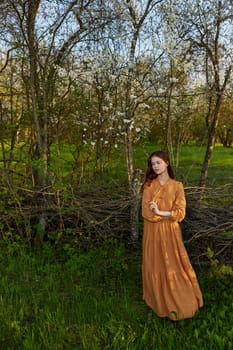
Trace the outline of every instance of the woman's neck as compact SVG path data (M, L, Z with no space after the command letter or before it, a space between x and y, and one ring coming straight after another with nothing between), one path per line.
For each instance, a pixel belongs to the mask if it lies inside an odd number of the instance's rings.
M163 172L165 173L162 173L158 175L158 179L161 185L164 185L167 181L169 178L168 172Z

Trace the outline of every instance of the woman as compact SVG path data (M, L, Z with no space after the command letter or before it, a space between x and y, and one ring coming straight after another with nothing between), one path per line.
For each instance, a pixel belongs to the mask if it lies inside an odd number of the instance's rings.
M182 183L175 180L168 156L164 151L158 151L151 154L148 160L148 167L146 173L146 178L143 186L142 213L144 220L143 249L142 277L143 281L143 298L149 307L152 308L159 317L167 317L173 320L178 320L193 317L196 311L203 306L202 296L196 276L189 259L187 252L183 243L181 231L179 223L184 219L185 214L186 202Z

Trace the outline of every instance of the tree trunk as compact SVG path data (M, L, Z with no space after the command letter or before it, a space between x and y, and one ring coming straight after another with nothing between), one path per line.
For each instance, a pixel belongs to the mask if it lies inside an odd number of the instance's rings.
M43 193L44 189L47 185L48 153L47 140L48 136L47 123L46 110L44 110L43 99L43 93L40 87L40 80L38 74L38 50L35 32L35 22L40 3L40 0L35 1L31 0L28 4L27 31L28 41L29 63L29 84L31 99L31 104L32 114L35 126L36 145L32 157L34 158L33 169L34 184L35 184L38 194L35 199L46 208L46 201ZM47 222L47 218L46 209L38 218L35 240L36 244L42 244L45 233Z
M147 0L144 10L143 14L136 13L136 9L131 2L127 2L127 6L129 15L132 23L133 34L130 46L128 65L128 75L126 85L125 108L125 116L127 121L126 134L125 151L127 170L129 189L131 200L130 216L131 230L132 239L134 240L138 239L139 234L138 225L138 219L140 203L140 199L139 192L140 194L141 184L140 175L138 171L134 171L133 156L133 146L132 123L134 118L135 112L135 106L134 102L132 98L132 86L134 77L135 63L135 56L137 43L139 39L140 31L147 16L150 12L152 8L155 4L160 2L160 0L153 4L153 0Z
M199 186L202 187L201 195L200 200L201 201L202 196L206 183L211 156L213 152L215 144L218 126L219 120L219 113L222 101L223 95L227 82L229 79L232 67L231 65L228 70L226 72L225 78L223 84L221 88L219 87L216 92L215 90L216 100L215 105L212 113L213 117L208 129L209 130L208 135L208 139L206 151L204 160L202 168L201 175L199 183ZM206 119L208 125L208 121L211 115L211 103L212 97L210 97L209 108ZM220 79L217 79L218 84Z
M141 196L141 191L143 180L143 174L141 170L142 169L137 169L134 171L134 175L132 181L132 193L131 197L132 201L131 200L130 215L130 225L131 229L132 241L134 242L138 240L139 232L139 226L138 224L140 212Z
M203 190L204 192L204 188L206 185L206 183L208 175L208 171L212 154L214 149L216 136L216 130L218 129L216 129L212 131L212 132L209 136L204 159L202 167L200 181L199 180L199 185Z

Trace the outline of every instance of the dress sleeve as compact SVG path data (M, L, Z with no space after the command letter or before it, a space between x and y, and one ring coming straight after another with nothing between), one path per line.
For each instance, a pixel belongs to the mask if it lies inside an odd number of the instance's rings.
M172 212L171 219L175 221L181 222L184 218L185 216L186 202L184 190L183 186L184 185L180 182L177 183L176 196L174 202L172 206Z
M162 218L151 211L149 204L152 200L153 195L152 192L153 191L151 187L152 185L149 186L145 185L143 190L142 203L142 217L146 220L150 221L151 222L156 222L161 221Z

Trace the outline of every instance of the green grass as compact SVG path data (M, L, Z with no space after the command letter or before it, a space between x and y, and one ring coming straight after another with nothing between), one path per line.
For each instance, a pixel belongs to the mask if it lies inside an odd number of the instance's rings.
M124 147L120 146L116 149L111 149L109 156L104 155L101 159L104 171L99 173L99 179L97 173L94 172L95 164L95 150L87 147L83 148L81 154L75 145L63 143L59 145L53 145L51 149L51 156L50 173L55 184L59 188L63 188L70 185L70 182L82 180L93 177L101 182L127 182L127 173ZM183 181L184 185L198 185L205 154L206 146L190 145L183 145L180 152L179 157L178 168L176 169L177 156L174 149L174 159L171 159L177 178ZM226 148L219 144L216 144L211 159L208 174L207 186L211 186L222 185L226 183L232 182L233 166L233 148ZM135 168L140 168L144 173L147 166L147 158L152 152L161 148L162 146L146 142L133 146L133 156ZM16 158L22 160L15 165L18 173L24 173L26 165L32 161L28 158L26 147L16 149Z
M184 145L181 149L179 157L178 167L176 170L176 154L174 154L173 164L172 165L177 179L181 180L186 185L192 185L197 186L199 182L206 149L206 146L190 145ZM233 177L233 148L227 148L217 144L214 149L211 159L208 172L207 186L216 186L223 185L227 183L232 183ZM104 179L119 180L126 179L126 165L124 155L124 149L119 149L114 151L113 157L104 172ZM146 143L134 146L134 150L133 155L135 168L140 168L144 174L147 166L147 158L152 152L160 149L160 145L154 145L150 143ZM103 179L102 174L101 177Z
M178 170L175 166L176 160L176 154L174 154L173 167L176 173L176 177L184 182L185 185L194 184L192 185L197 185L200 178L202 166L204 159L206 148L205 146L191 145L184 145L181 149L179 157ZM227 148L217 144L214 149L211 159L208 174L207 185L211 186L220 185L227 183L231 183L233 179L233 148ZM144 171L146 170L148 156L154 151L160 149L159 145L145 144L136 147L134 153L135 165Z
M0 271L1 275L0 286L0 320L1 324L0 349L8 350L27 349L39 350L82 349L91 350L124 349L137 350L146 349L171 350L176 349L231 350L233 337L233 302L232 277L211 275L208 271L203 270L197 271L202 291L204 296L205 306L193 319L181 321L175 323L165 319L159 319L144 303L141 299L142 290L141 283L141 260L140 247L127 255L122 244L111 242L100 248L93 248L88 252L82 254L78 248L67 245L61 249L45 245L41 251L25 249L19 244L0 245Z
M221 145L216 145L213 153L211 159L208 174L207 185L213 186L214 185L222 185L227 183L231 183L233 178L233 149L229 148L222 147ZM182 176L186 182L194 182L198 183L200 176L203 162L205 154L205 147L191 146L183 146L181 153L180 165L178 171L178 175Z

